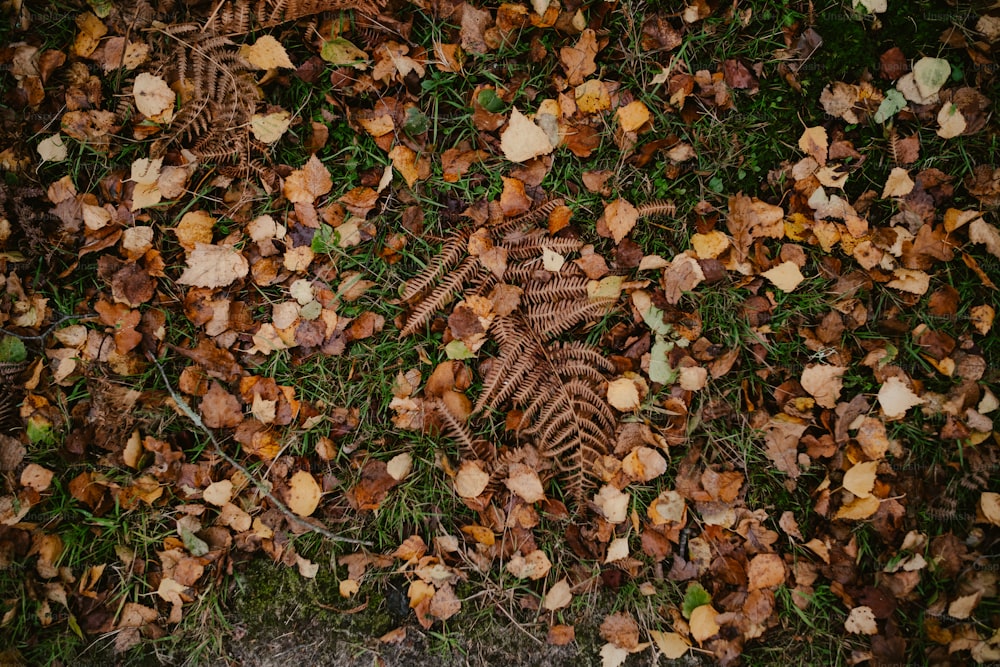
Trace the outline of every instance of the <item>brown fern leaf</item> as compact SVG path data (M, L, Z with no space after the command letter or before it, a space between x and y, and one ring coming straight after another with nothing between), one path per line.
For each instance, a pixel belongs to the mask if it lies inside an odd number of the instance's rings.
M639 217L647 217L661 215L672 216L676 214L676 206L672 201L666 200L656 200L649 202L645 202L635 207Z
M219 3L205 25L205 29L228 35L241 35L249 33L252 29L273 27L288 22L314 16L328 11L352 10L370 14L376 13L382 3L372 0L236 0L235 2L223 1Z
M466 423L453 414L443 401L435 398L432 405L441 418L451 436L458 441L461 449L466 456L486 463L490 471L497 458L497 453L495 445L481 438L476 438L470 430Z
M462 290L463 286L486 272L476 257L467 257L450 273L446 275L443 281L428 294L409 316L401 332L403 336L411 335L425 325L441 307Z

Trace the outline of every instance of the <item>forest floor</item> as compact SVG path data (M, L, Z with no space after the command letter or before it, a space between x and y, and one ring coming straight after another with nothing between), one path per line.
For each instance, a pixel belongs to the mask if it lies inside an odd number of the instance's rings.
M152 2L145 0L4 0L0 8L0 665L168 664L463 665L899 665L1000 664L1000 440L995 429L1000 339L992 328L1000 299L1000 136L998 130L1000 7L986 3L870 1L842 2L593 1L303 0Z

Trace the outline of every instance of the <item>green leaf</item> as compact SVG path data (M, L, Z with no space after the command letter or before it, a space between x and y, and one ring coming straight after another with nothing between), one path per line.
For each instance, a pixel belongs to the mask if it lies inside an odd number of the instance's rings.
M27 356L26 349L23 342L19 339L13 336L4 336L0 341L0 363L18 363L26 360Z
M27 423L26 432L30 442L33 444L42 443L52 443L54 439L52 431L52 424L46 420L29 419Z
M445 347L447 358L451 360L459 360L473 358L474 354L469 349L463 341L456 339L447 344Z
M422 134L428 130L430 125L428 117L419 109L415 107L409 107L406 111L406 116L403 122L402 127L405 133L412 137Z
M185 526L181 525L180 528L181 539L186 549L195 557L200 557L206 555L210 550L208 544L203 540L199 538Z
M665 336L673 332L672 326L663 320L664 311L651 304L647 311L641 313L644 321L649 328L655 333L662 336Z
M494 113L499 113L503 111L506 105L501 98L499 98L494 90L490 89L485 89L480 92L477 98L478 104L488 111Z
M667 355L675 346L674 342L666 340L661 336L657 335L656 340L650 351L649 376L651 381L660 383L666 385L670 385L674 383L679 375L679 371L672 368L669 363Z
M926 97L930 97L939 91L949 78L951 73L951 67L947 60L939 58L923 57L913 65L913 73L919 92Z
M362 70L367 68L368 62L368 55L348 40L341 38L336 38L331 40L325 41L321 49L320 55L322 59L335 65L349 65Z
M81 640L85 640L82 630L79 625L78 622L73 614L70 614L68 618L68 624L70 628Z
M905 107L907 102L905 98L901 92L895 89L890 89L886 94L884 99L880 105L874 116L875 123L883 123L893 116Z
M319 254L325 254L331 252L336 246L336 238L334 228L324 223L320 227L315 233L311 242L311 248L314 253Z
M712 603L712 598L705 588L696 582L691 582L687 588L682 605L682 613L685 619L690 619L692 612L698 607Z

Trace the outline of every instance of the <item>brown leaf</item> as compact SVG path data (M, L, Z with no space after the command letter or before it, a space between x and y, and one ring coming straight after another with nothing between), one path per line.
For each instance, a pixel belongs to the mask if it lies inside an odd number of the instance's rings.
M560 646L567 645L575 640L575 626L558 624L550 627L547 634L547 643L554 646Z
M291 203L313 203L317 198L330 192L333 184L329 172L314 153L302 168L295 170L286 178L283 188L284 195Z
M240 424L243 420L243 414L241 406L237 398L228 392L217 382L213 381L208 391L202 398L200 408L205 425L210 428L232 428Z
M784 212L781 207L768 204L758 199L739 194L729 197L729 214L726 221L727 227L734 240L736 246L745 256L754 240L762 238L770 238L781 239L784 235Z
M560 51L560 59L567 76L568 83L573 86L580 85L592 74L597 70L595 59L598 49L595 31L588 28L582 32L579 39L573 47L563 47Z
M785 564L778 554L758 554L750 561L747 572L748 580L748 590L752 591L760 589L772 588L784 583L786 574Z
M619 612L606 617L600 627L600 634L602 638L620 648L628 650L637 648L639 644L639 628L634 618L626 612Z

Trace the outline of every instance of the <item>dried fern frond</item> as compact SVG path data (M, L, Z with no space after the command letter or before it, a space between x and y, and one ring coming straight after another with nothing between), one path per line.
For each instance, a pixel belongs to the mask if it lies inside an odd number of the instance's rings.
M466 423L455 416L443 401L439 399L435 399L432 404L436 411L441 417L449 434L458 442L462 451L469 457L487 463L492 470L492 464L496 461L497 453L495 445L483 439L475 437L468 427Z
M666 200L653 200L655 201L645 202L635 207L639 217L646 217L658 215L665 215L672 216L676 214L676 206L672 201Z

